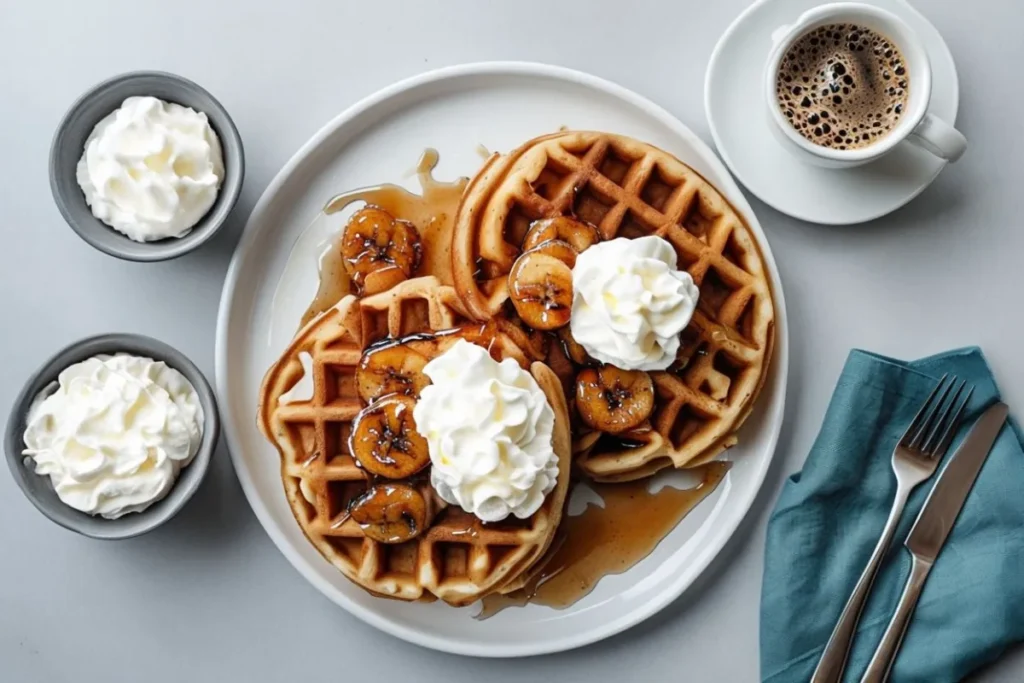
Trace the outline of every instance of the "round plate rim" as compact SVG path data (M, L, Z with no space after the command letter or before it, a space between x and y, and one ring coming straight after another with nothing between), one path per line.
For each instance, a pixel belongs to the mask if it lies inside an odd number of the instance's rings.
M317 131L286 163L267 186L252 211L233 254L224 282L217 318L215 350L215 386L221 406L229 406L228 348L226 341L236 287L246 258L257 243L257 231L251 227L258 225L291 174L328 138L363 113L399 95L441 81L482 76L532 76L570 82L621 100L652 117L699 152L702 161L713 167L723 181L717 187L748 221L758 240L769 272L776 310L774 356L770 373L779 373L780 384L774 389L779 415L770 423L765 455L752 475L755 483L748 499L742 502L743 512L719 532L694 562L698 566L688 579L678 580L652 599L615 620L547 643L511 643L499 646L467 643L449 637L432 634L395 622L350 600L321 578L289 550L289 542L276 530L276 522L256 490L238 446L241 442L231 411L223 410L222 428L233 465L247 501L276 547L301 574L324 595L362 621L393 636L424 647L453 654L482 657L517 657L555 653L588 645L621 632L649 618L678 598L710 565L746 517L762 485L773 458L784 416L788 370L788 326L781 280L770 247L758 220L730 173L707 144L664 108L620 85L586 73L564 67L526 61L495 61L464 64L440 68L401 80L370 95L343 111Z
M814 225L829 226L843 226L864 224L891 214L907 205L927 189L947 166L948 162L938 166L935 172L915 190L904 197L900 203L851 219L821 217L799 209L784 208L768 194L757 190L745 180L738 166L722 143L722 138L712 112L711 101L712 74L718 67L726 44L730 41L752 14L775 0L755 0L734 19L716 42L705 70L704 89L704 104L705 116L716 150L732 175L741 181L746 189L767 205L785 215ZM959 77L955 62L944 38L939 34L944 58L951 70L953 93L953 124L959 111ZM904 11L930 26L938 33L931 21L907 0L893 0L904 6ZM877 5L873 0L857 0L868 4Z

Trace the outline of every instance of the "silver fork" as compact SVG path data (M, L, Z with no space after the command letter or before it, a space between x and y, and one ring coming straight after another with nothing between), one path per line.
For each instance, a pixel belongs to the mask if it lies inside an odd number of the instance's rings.
M945 374L931 393L894 449L892 460L892 466L897 482L896 494L882 534L835 627L812 677L811 683L840 683L859 619L883 558L890 544L910 493L933 474L952 441L973 388L961 399L967 382Z

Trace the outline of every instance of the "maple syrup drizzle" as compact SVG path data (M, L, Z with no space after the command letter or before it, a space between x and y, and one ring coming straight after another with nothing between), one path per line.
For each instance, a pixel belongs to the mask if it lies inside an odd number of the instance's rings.
M563 610L589 594L604 576L625 572L650 554L687 514L716 489L730 468L730 462L716 461L695 470L701 472L702 480L695 488L679 489L666 486L656 493L648 492L648 481L610 484L589 484L604 502L604 508L590 504L581 515L563 517L559 534L540 571L530 578L524 587L507 595L493 594L482 599L483 609L475 618L485 619L508 607L536 604Z
M418 275L424 272L435 274L444 284L453 284L450 261L451 232L460 200L469 178L461 177L452 182L437 181L432 175L440 157L435 149L428 148L422 154L415 170L421 189L421 195L394 184L386 184L345 192L334 197L324 206L323 215L336 214L357 201L382 208L397 219L411 222L418 230L424 248ZM341 231L324 243L320 263L320 284L315 297L302 318L301 326L335 304L352 290L341 251Z

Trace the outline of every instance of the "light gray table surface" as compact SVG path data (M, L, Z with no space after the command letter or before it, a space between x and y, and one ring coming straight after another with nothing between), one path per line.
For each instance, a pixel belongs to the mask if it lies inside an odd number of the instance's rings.
M490 661L458 658L421 649L366 627L308 585L270 542L244 499L222 442L207 480L191 504L169 525L143 538L110 544L81 538L48 522L23 498L10 476L0 471L0 680L10 683L348 680L557 681L651 680L748 682L758 677L758 607L765 522L783 481L804 460L847 352L857 346L909 359L969 343L982 346L1011 405L1024 406L1024 317L1021 309L1024 199L1024 98L1017 73L1024 60L1018 0L919 0L918 6L945 35L959 67L962 97L959 126L971 141L969 153L908 207L867 226L826 229L787 218L750 197L773 248L784 281L792 341L788 402L781 440L768 479L746 522L702 579L666 611L627 633L579 651L525 660ZM212 378L215 318L224 274L245 218L270 179L305 140L346 106L398 79L444 65L492 59L524 59L567 65L616 81L663 105L710 143L702 99L705 64L719 35L746 4L746 0L553 0L483 1L253 0L244 3L193 0L1 1L0 14L0 224L4 243L0 282L0 410L4 415L29 372L57 347L84 336L109 331L143 332L180 348ZM48 148L54 127L70 102L89 86L115 73L142 68L165 69L192 78L213 92L232 114L246 144L248 177L233 223L205 248L177 261L150 265L119 262L92 249L74 235L53 206L47 181ZM1017 650L976 679L987 682L1024 680L1024 651Z

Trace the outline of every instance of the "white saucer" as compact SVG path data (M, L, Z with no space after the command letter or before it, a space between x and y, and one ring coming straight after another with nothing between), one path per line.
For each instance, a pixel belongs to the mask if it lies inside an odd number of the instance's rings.
M710 129L719 153L734 175L758 198L785 214L813 223L840 225L867 222L900 208L921 193L939 174L946 162L906 142L892 153L874 163L854 169L828 170L805 164L780 145L772 133L765 107L762 80L766 57L771 49L773 32L811 8L821 4L821 0L758 0L739 16L720 39L710 59L705 82L705 106ZM934 74L930 112L949 122L955 122L959 101L959 82L952 55L937 29L905 0L860 0L887 9L902 18L918 33L928 50Z

